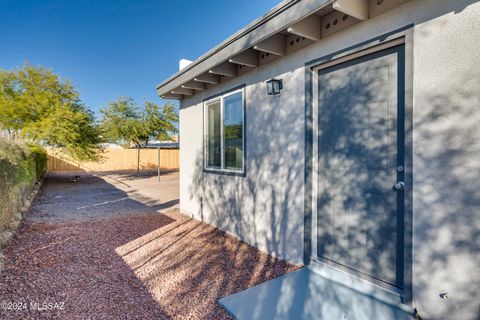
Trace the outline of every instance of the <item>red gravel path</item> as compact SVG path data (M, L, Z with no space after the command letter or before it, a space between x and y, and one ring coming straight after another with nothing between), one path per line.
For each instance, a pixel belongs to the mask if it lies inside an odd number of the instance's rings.
M5 252L7 260L4 271L0 275L0 302L21 302L22 310L0 310L0 319L49 318L80 319L229 319L228 314L217 304L216 300L297 268L283 261L275 259L236 239L215 228L191 219L175 210L163 213L143 213L134 212L116 217L94 218L83 221L38 221L29 218L20 229ZM57 303L56 309L38 311L33 309L32 303L39 303L41 307L44 302Z

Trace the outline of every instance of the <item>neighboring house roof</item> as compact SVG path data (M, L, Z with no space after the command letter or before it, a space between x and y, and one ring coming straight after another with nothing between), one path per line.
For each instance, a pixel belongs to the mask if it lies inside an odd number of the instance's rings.
M269 12L251 23L158 85L157 92L162 98L181 99L226 81L230 78L244 73L254 68L295 51L360 21L369 18L369 14L375 16L409 0L384 1L352 0L285 0L275 7Z
M153 148L170 149L178 149L179 147L179 143L177 142L158 142L156 143L148 143L145 148Z
M104 143L100 145L104 148L115 149L122 149L124 148L120 145L115 143Z

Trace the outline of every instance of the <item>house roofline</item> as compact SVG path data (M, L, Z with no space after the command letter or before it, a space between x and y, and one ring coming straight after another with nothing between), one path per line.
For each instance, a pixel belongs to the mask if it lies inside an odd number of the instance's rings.
M285 0L266 14L252 22L194 61L188 66L172 75L156 87L157 94L163 98L180 100L198 93L240 75L275 59L280 58L313 43L360 22L376 16L393 8L392 4L397 6L410 0L397 0L393 2L379 2L371 8L370 1L348 0Z
M173 81L181 75L188 72L190 70L195 66L209 58L230 44L256 29L260 26L266 23L271 19L291 6L302 0L284 0L262 16L254 20L244 27L223 41L219 44L202 55L186 67L180 70L156 86L157 91L160 87L164 86Z

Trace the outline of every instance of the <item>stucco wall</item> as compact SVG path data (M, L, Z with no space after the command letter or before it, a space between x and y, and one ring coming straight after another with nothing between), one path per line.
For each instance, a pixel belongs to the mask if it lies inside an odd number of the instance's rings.
M480 254L479 225L480 181L480 4L476 1L432 0L412 1L373 19L360 23L292 54L277 60L193 97L182 101L180 115L181 154L181 210L196 217L230 232L265 251L295 263L301 263L303 254L304 184L304 63L413 23L413 54L409 58L413 65L413 180L413 300L421 315L428 319L475 319L479 318ZM207 97L246 83L246 177L237 177L202 172L203 150L202 100ZM280 96L267 97L264 81L273 77L283 78L284 88ZM443 293L447 293L447 299L439 297Z
M414 195L413 204L414 246L413 285L415 302L418 308L433 319L480 319L480 238L480 230L480 3L463 8L459 0L456 10L445 13L440 5L435 9L439 11L438 18L420 23L415 27L414 64ZM440 299L440 293L447 293L448 299Z
M304 163L303 159L304 147L304 99L299 93L303 92L304 74L302 69L279 60L271 64L266 68L259 69L216 88L182 103L189 106L180 110L181 161L181 197L180 202L181 210L238 236L243 240L272 254L296 263L301 263L303 254L303 181ZM202 148L202 100L215 93L223 91L242 84L247 84L245 89L246 105L246 177L241 177L202 172L203 153ZM280 96L273 97L267 96L264 81L275 75L282 75L285 88Z

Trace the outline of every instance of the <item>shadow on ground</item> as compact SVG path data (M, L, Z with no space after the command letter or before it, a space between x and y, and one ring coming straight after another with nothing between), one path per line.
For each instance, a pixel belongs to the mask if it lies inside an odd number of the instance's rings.
M123 215L142 214L150 214L155 213L159 210L176 209L179 202L178 195L178 172L165 173L158 182L158 177L144 173L139 176L132 172L104 173L93 175L82 172L64 173L50 173L45 180L40 196L27 219L38 221L65 220L70 221L78 219L118 217Z
M0 301L22 303L22 310L0 310L1 319L20 318L119 318L196 319L229 318L228 314L216 303L217 299L277 276L296 267L275 259L212 227L180 214L176 208L178 201L178 173L163 175L160 184L156 177L142 176L136 179L131 174L109 174L102 177L83 174L73 183L69 176L53 175L47 177L41 193L24 222L5 252L6 260L5 269L0 275ZM57 303L63 309L32 310L32 303Z

